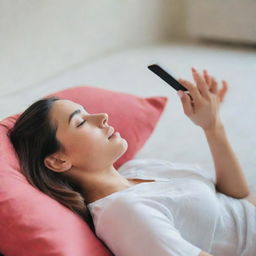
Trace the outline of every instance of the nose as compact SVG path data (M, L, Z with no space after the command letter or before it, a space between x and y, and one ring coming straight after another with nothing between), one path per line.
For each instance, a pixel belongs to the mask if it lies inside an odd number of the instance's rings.
M106 113L102 113L101 116L101 125L104 127L108 121L108 114Z

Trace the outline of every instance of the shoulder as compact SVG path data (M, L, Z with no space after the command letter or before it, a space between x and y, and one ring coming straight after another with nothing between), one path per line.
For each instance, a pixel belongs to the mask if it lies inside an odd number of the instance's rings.
M100 222L107 222L113 220L116 222L121 222L128 219L131 221L138 222L151 221L151 222L155 219L168 219L168 221L173 222L173 217L170 211L166 206L155 200L151 200L150 198L137 197L133 195L126 195L118 197L105 207L100 217Z

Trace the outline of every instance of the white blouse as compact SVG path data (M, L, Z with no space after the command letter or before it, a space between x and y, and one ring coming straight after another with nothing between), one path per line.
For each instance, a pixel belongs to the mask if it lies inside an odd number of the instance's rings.
M119 173L126 178L150 180L154 179L157 182L150 182L140 183L123 190L114 193L88 204L93 220L96 234L116 256L198 256L202 250L217 256L256 256L256 207L245 199L236 199L218 192L215 190L216 178L215 173L211 174L202 169L198 164L191 164L173 163L165 160L149 159L134 159L127 162L118 169Z

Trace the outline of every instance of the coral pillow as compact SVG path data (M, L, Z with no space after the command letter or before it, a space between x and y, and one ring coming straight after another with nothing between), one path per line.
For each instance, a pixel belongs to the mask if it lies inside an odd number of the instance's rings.
M0 250L4 255L21 256L48 256L52 255L65 256L75 255L76 256L108 256L112 254L105 245L93 232L89 227L88 224L70 210L29 184L26 179L19 170L19 165L13 148L7 136L8 129L12 127L20 114L7 117L0 122L0 233ZM45 97L48 97L53 95L76 102L84 106L89 113L107 112L109 116L109 125L113 126L128 142L128 149L122 157L116 161L114 165L116 169L128 160L132 159L135 155L142 147L153 131L166 105L168 98L157 96L144 98L129 94L88 86L78 86L57 92Z

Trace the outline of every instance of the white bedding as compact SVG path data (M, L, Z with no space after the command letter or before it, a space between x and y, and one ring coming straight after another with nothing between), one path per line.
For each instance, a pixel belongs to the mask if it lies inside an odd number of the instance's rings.
M128 49L90 62L85 65L81 64L55 77L43 81L32 88L28 88L22 91L18 91L14 94L0 97L1 119L9 115L19 112L24 109L35 100L49 93L77 85L88 85L135 94L139 96L167 96L169 100L168 105L151 137L140 152L136 156L136 158L155 158L188 163L200 162L204 166L212 170L214 167L209 148L201 128L196 126L184 115L181 103L175 91L159 78L147 69L147 65L155 62L160 64L177 77L182 77L186 79L192 79L190 69L192 65L201 70L205 68L219 80L226 79L230 85L227 97L221 108L221 117L226 128L230 142L239 159L252 190L256 193L256 123L255 119L256 113L256 98L254 93L256 68L256 55L255 50L249 49L245 50L239 49L230 50L226 47L208 47L183 43L157 44Z

